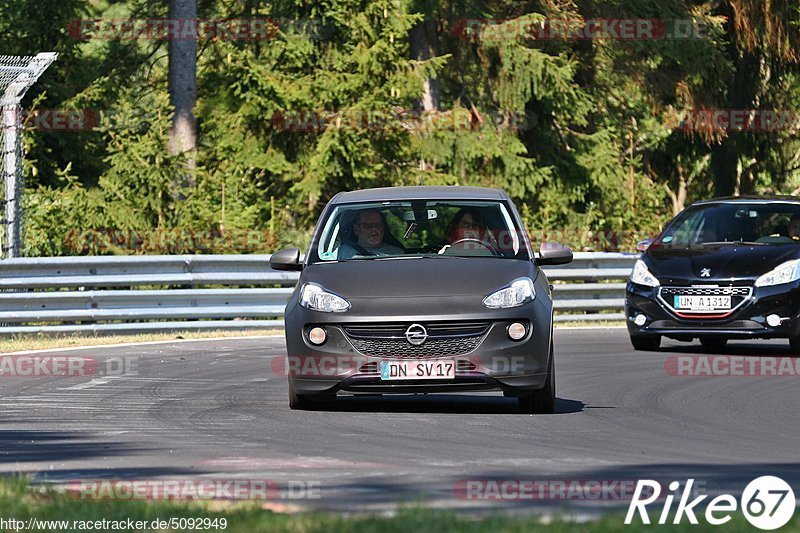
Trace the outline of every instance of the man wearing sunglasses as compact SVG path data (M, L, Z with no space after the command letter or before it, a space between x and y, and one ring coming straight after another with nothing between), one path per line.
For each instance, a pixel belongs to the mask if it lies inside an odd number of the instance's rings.
M358 242L343 242L338 249L336 259L347 259L356 256L386 256L403 255L404 251L399 247L383 242L386 231L386 222L379 210L366 210L360 212L356 221L353 226L353 232Z

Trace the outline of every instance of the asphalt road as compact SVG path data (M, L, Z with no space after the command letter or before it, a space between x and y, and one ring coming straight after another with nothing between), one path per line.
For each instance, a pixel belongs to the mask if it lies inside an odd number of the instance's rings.
M279 505L347 510L383 509L406 500L465 509L504 507L532 510L564 505L559 494L508 501L483 500L479 491L468 498L458 489L471 480L622 481L650 478L666 481L693 478L708 493L729 491L739 494L748 481L760 475L780 475L800 493L800 421L797 376L761 377L724 376L692 377L674 375L674 356L706 353L700 345L666 341L660 352L632 352L624 329L556 330L557 415L520 415L515 401L497 394L361 397L340 398L334 408L318 412L289 411L287 404L287 384L272 359L284 356L283 338L252 338L83 349L62 353L97 366L95 377L7 377L0 377L0 470L4 473L29 473L36 481L61 484L88 479L268 479L279 483ZM785 342L734 342L718 353L764 357L789 355ZM604 508L605 503L573 496L570 507ZM126 361L127 371L115 371Z

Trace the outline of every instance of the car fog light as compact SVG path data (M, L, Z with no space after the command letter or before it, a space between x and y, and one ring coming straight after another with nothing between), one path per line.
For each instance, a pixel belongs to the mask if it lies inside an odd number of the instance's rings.
M775 314L771 314L766 318L767 324L771 327L778 327L781 323L781 319L779 315Z
M640 313L635 316L634 321L635 325L639 326L640 327L644 325L646 323L647 319L645 315Z
M525 337L526 333L526 328L522 323L516 322L510 325L507 330L507 333L510 339L517 341Z
M309 331L308 336L309 340L312 344L319 345L323 344L327 340L327 335L324 329L320 327L314 327Z

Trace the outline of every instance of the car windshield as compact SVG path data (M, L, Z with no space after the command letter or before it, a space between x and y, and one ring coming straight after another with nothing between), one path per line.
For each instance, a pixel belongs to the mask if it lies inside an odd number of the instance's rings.
M800 203L778 202L746 203L740 202L729 202L703 205L689 208L673 220L650 248L682 248L745 243L763 245L800 244Z
M503 202L492 201L421 200L341 204L335 207L321 224L322 229L312 251L310 262L331 262L347 260L374 260L419 257L483 257L529 259L519 231L507 207Z

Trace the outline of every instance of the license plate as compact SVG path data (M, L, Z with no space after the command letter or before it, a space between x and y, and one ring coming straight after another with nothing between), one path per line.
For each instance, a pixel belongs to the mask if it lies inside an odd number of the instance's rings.
M455 361L451 360L442 360L440 361L384 361L380 362L380 366L381 380L404 380L427 379L455 379Z
M731 310L731 296L690 296L676 295L674 298L674 305L675 309L685 310L700 311Z

